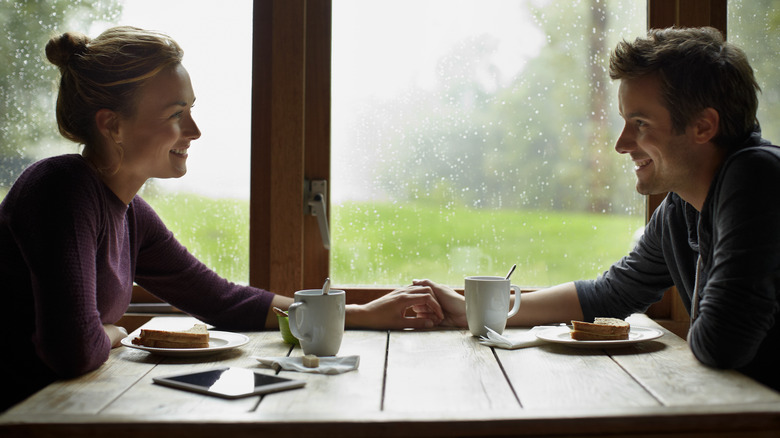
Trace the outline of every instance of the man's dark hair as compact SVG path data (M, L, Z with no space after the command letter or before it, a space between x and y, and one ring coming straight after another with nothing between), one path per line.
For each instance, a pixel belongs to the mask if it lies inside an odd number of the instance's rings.
M738 147L744 142L757 125L756 117L759 87L745 53L737 47L724 41L722 34L713 27L698 28L671 28L649 30L647 38L638 38L633 42L621 41L611 54L609 67L611 79L630 79L656 74L661 81L662 102L670 114L673 128L678 134L682 133L691 121L707 108L714 108L718 113L720 119L718 133L713 140L717 145L728 148Z

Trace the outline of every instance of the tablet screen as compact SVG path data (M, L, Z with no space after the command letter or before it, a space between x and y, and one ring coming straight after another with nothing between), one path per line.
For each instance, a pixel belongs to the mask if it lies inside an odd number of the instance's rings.
M234 398L252 395L263 394L289 389L302 387L305 382L262 373L249 369L233 367L228 367L193 373L154 378L155 383L212 395L230 398Z

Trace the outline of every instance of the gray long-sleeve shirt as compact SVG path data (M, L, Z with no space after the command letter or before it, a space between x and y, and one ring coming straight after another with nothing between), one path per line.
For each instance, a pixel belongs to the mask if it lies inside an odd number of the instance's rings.
M713 181L701 213L671 192L654 213L635 249L596 280L575 282L585 319L601 316L625 317L634 312L642 312L662 297L664 291L673 285L677 287L683 302L690 312L697 278L697 262L699 255L697 312L687 339L693 353L704 364L721 368L735 368L779 391L780 328L777 322L780 302L780 148L769 145L756 131L745 146L730 155Z

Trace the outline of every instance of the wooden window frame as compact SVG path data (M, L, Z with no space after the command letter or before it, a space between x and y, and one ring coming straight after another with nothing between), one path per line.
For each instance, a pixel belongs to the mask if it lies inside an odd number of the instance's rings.
M315 217L304 215L304 181L314 179L330 180L330 105L332 0L254 0L252 67L252 131L250 215L250 284L287 296L300 289L320 287L329 270L329 251L322 246ZM654 28L710 25L726 33L726 0L648 0L648 27ZM685 327L688 316L675 292L669 290L663 299L648 311L649 316ZM350 302L366 302L387 292L385 288L349 289L348 298ZM664 197L659 195L647 197L647 214L648 218Z

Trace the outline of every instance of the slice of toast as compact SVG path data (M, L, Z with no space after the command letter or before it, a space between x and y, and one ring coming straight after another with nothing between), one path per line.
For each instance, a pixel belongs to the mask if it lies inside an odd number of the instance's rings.
M615 318L610 318L598 317L591 323L580 321L571 321L572 325L571 338L577 340L626 340L629 338L630 324L623 320Z
M209 346L209 333L205 324L195 324L191 329L182 331L171 331L147 329L141 329L140 335L132 340L132 344L158 348L205 348Z

